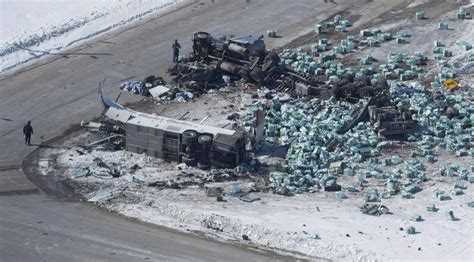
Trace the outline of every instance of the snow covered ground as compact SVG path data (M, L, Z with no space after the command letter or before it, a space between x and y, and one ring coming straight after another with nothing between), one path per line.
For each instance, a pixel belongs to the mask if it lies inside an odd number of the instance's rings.
M65 48L75 46L91 38L99 35L118 27L123 26L152 14L166 10L186 1L183 0L62 0L0 0L0 74L44 56L54 54Z
M387 206L393 214L384 214L379 217L362 214L358 208L364 204L361 192L347 192L348 199L339 199L334 192L316 192L287 197L269 193L255 192L249 193L262 199L249 204L229 195L237 187L246 192L256 184L248 180L205 183L205 187L214 188L221 187L227 194L221 203L214 198L206 196L205 190L196 183L177 189L149 186L152 182L173 180L183 185L200 179L206 172L194 168L178 170L175 164L146 156L123 151L112 152L97 150L87 152L74 146L71 149L47 149L39 160L39 169L42 174L56 176L70 185L86 199L110 210L140 220L186 232L194 232L225 241L248 243L279 250L297 252L310 257L342 261L411 260L415 259L432 261L465 260L472 256L474 226L472 222L474 213L467 203L474 198L473 184L462 183L467 187L463 195L454 195L450 192L458 178L435 175L435 166L429 167L428 173L433 173L424 187L413 199L405 199L398 195L377 203ZM118 178L113 178L106 169L97 165L95 159L100 159L110 167L117 167L125 172ZM456 163L465 166L470 165L467 158L442 157L439 164ZM436 190L444 190L452 196L449 200L440 201L436 196ZM79 177L74 174L88 166L89 175ZM410 235L405 230L412 225L418 233ZM75 139L88 140L87 135L82 132ZM435 213L426 209L434 203L438 209ZM421 215L422 221L412 221L414 215ZM453 211L456 219L450 220L448 211ZM75 142L69 140L63 146L71 147ZM249 241L242 240L242 235L248 235Z

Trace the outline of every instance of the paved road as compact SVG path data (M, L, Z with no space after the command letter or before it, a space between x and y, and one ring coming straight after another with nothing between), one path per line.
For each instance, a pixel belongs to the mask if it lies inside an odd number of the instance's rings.
M182 261L216 261L241 259L242 261L283 260L280 257L246 251L237 247L191 237L154 227L128 221L117 216L104 213L105 211L97 210L78 202L63 202L48 198L28 195L21 196L2 196L1 211L8 210L8 215L0 216L0 261L104 261L108 260L119 261L161 261L165 260Z
M238 0L232 1L202 0L170 14L158 15L120 32L116 32L95 42L50 58L41 64L0 80L0 261L75 260L141 260L147 257L156 260L266 260L269 256L262 256L241 249L198 239L138 224L94 210L82 203L64 202L47 196L26 178L21 169L22 159L36 147L23 146L21 129L27 120L31 120L35 131L31 143L37 144L63 134L70 126L99 115L102 110L97 93L98 83L105 78L109 94L118 95L117 85L126 79L141 79L149 74L162 75L171 63L171 40L179 39L186 52L191 48L190 37L194 31L206 31L216 34L261 34L274 27L285 37L271 40L270 44L279 45L300 34L308 32L314 24L327 16L366 0L357 1L341 0L336 4L313 0L288 1L284 0Z

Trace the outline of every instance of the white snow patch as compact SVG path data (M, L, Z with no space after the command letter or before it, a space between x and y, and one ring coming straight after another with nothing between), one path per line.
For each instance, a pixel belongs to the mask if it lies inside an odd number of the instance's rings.
M53 160L49 159L45 158L46 159L40 159L38 163L39 167L40 167L40 171L41 175L45 176L49 174L48 173L52 171L51 167L50 166L50 162Z
M12 69L49 54L56 53L64 48L74 46L86 40L154 13L164 10L186 1L184 0L104 0L100 1L92 0L79 0L75 1L65 0L0 0L0 73Z

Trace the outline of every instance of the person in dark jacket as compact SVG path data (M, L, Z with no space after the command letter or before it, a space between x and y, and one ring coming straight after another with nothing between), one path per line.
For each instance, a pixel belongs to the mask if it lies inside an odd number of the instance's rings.
M27 121L29 122L24 126L23 131L23 132L25 136L25 144L30 145L31 145L30 142L31 136L33 133L33 129L31 125L31 121Z
M173 52L173 62L178 62L179 52L181 47L179 43L178 44L178 40L175 40L172 46Z

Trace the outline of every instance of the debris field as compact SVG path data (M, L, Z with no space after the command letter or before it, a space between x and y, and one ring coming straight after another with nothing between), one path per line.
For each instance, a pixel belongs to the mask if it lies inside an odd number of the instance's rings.
M473 3L460 5L436 17L429 17L420 9L411 17L393 24L384 24L355 31L351 26L355 21L338 14L316 24L304 43L271 49L265 46L265 41L278 36L278 29L269 29L263 37L217 37L205 32L193 34L193 52L169 69L170 78L153 76L124 83L119 88L143 97L142 101L126 106L107 98L102 89L101 98L108 110L99 122L82 122L84 128L58 142L59 148L42 149L38 168L40 172L70 186L86 200L130 217L188 232L202 234L220 239L249 243L313 259L355 260L394 259L466 259L472 256L473 243L474 171L474 38Z

